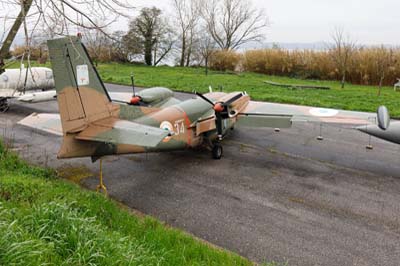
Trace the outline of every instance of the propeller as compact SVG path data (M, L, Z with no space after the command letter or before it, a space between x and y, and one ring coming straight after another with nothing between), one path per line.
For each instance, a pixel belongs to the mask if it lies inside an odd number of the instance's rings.
M131 82L133 93L132 97L129 103L131 105L137 105L141 102L142 98L140 96L136 95L135 90L134 75L132 71L131 73Z
M115 100L114 98L113 102L124 103L124 104L133 105L140 105L142 98L138 95L136 94L135 89L134 75L132 71L130 77L131 78L131 82L132 90L133 93L131 99L129 101L125 101Z
M200 93L196 92L197 97L198 96L208 103L213 106L213 109L215 113L216 121L217 133L219 138L221 139L222 137L223 131L222 124L223 118L227 118L223 116L226 116L228 113L228 107L234 102L243 96L243 93L239 93L228 100L224 102L217 102L215 103Z

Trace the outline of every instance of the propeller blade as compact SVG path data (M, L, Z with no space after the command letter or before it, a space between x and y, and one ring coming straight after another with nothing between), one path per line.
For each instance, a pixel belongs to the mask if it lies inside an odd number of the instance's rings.
M243 94L241 93L239 94L238 94L227 101L225 102L224 103L225 106L229 106L230 105L237 100L243 96Z
M222 117L220 112L215 112L216 119L216 123L217 131L218 136L222 136L223 131L222 126Z
M200 93L196 92L195 93L195 94L204 100L209 103L213 106L214 106L214 102L213 102L209 99Z

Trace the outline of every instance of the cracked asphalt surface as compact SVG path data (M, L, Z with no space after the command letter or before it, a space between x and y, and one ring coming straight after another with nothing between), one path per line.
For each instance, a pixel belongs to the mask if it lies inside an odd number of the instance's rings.
M357 131L338 127L323 127L324 142L318 141L319 125L298 122L290 129L283 129L279 134L270 129L235 129L223 143L224 157L219 161L212 160L209 150L201 149L176 152L132 155L108 158L104 165L105 181L111 196L129 206L222 247L236 252L257 262L274 261L289 265L371 265L398 266L400 262L400 146L372 138L373 151L365 150L369 137ZM0 133L8 138L13 138L16 151L33 163L55 167L68 178L79 177L83 186L94 189L97 184L98 164L92 164L90 159L56 160L56 153L60 145L61 138L15 125L17 121L34 112L57 112L57 106L55 102L30 105L14 103L9 113L0 115ZM106 85L112 91L131 91L126 86ZM193 96L186 94L177 93L178 98L185 99Z

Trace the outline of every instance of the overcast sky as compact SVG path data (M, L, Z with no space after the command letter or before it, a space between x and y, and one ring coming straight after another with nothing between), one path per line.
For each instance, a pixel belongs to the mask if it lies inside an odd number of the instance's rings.
M342 27L359 44L373 45L386 44L400 45L400 0L248 0L253 1L253 5L266 11L270 21L270 25L266 30L266 42L302 43L327 42L331 40L330 36L335 27ZM137 7L136 11L145 6L156 6L164 11L164 13L171 15L171 0L126 0L132 5ZM127 30L127 23L126 19L122 19L112 26L113 30ZM0 10L0 14L13 12L10 10Z
M359 44L400 44L400 0L253 0L253 3L256 7L265 9L270 19L270 26L266 32L267 37L266 42L286 42L295 43L299 42L304 43L325 41L326 42L330 40L330 35L335 27L343 27ZM137 6L148 6L155 5L163 9L168 9L169 4L169 0L134 0L136 1L129 1Z

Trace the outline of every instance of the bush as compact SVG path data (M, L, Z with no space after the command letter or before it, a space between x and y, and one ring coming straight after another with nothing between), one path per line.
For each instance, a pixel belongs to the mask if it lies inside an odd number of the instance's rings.
M47 62L48 58L48 50L46 46L44 45L36 45L38 46L34 46L30 47L30 59L32 60L36 60L40 63L43 64ZM26 50L26 46L16 46L11 53L13 56L18 57L24 54ZM25 55L25 59L27 59L28 55L26 53Z
M239 64L241 60L241 55L238 53L232 50L218 50L220 51L216 51L211 55L209 64L211 69L219 71L234 71L238 69L240 65Z
M245 71L254 72L270 75L286 76L306 79L329 80L340 80L341 77L338 70L335 65L331 51L298 50L292 51L281 49L265 49L261 50L252 50L244 52L242 64ZM382 59L384 57L390 58L384 67L385 77L382 84L391 86L396 82L396 78L400 78L400 49L376 48L373 47L369 48L360 48L356 50L349 65L348 73L346 73L347 81L354 84L369 85L378 85L381 79Z

